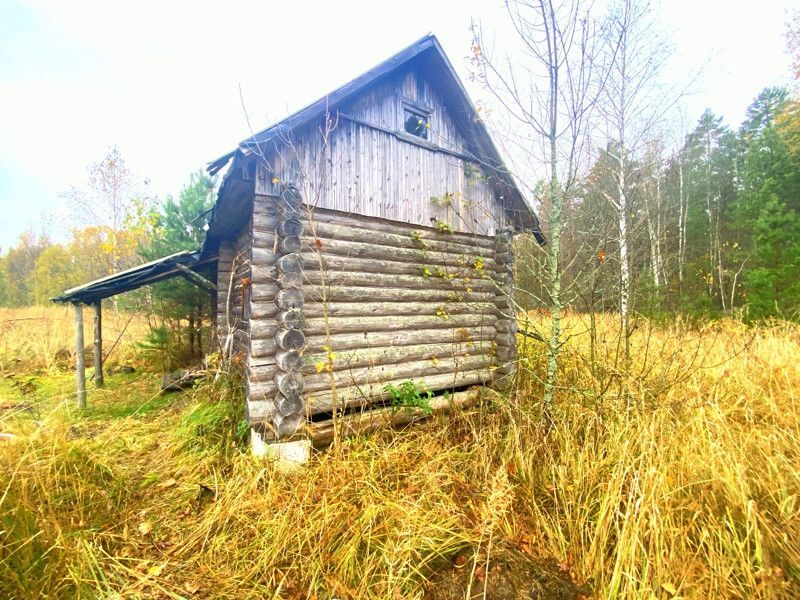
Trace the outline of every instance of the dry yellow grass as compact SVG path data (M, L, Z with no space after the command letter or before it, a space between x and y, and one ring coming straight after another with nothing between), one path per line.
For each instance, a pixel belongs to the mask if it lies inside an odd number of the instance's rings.
M153 402L154 380L128 380L114 390L89 393L90 413L81 417L57 401L35 422L0 416L0 426L20 432L21 438L0 447L0 597L420 598L430 577L473 548L511 544L535 556L553 557L580 582L588 582L597 598L790 598L800 596L800 410L798 406L800 329L784 322L754 330L732 321L697 328L681 323L652 329L641 322L634 336L631 365L616 360L615 319L603 317L597 324L595 363L591 361L586 319L571 315L552 426L544 426L540 401L541 347L528 340L518 388L508 401L476 409L434 427L351 441L316 456L305 470L287 476L241 452L235 432L242 398L233 381L208 384L168 404ZM108 408L122 403L148 408L115 416ZM52 384L66 389L70 382L66 374ZM481 597L485 581L471 588Z
M12 309L0 308L0 368L13 369L21 373L43 368L52 368L56 363L56 353L62 348L74 353L75 345L74 311L71 305L49 305ZM131 359L135 353L134 341L143 339L147 331L147 322L144 316L103 308L103 343L105 352L111 351L113 344L118 343L108 360L114 363ZM92 313L90 308L84 308L84 338L88 348L92 342Z

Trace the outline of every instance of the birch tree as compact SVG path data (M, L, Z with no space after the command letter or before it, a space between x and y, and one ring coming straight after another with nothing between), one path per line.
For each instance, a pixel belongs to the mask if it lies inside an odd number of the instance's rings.
M513 152L532 175L515 174L523 189L541 198L541 212L545 213L547 244L544 249L547 275L546 301L550 314L550 330L547 336L547 364L543 398L546 415L550 414L556 384L559 353L563 343L561 319L565 304L562 287L562 236L564 232L566 203L577 181L588 139L588 127L605 71L596 59L597 26L588 8L578 1L519 0L506 2L507 12L519 46L517 58L492 56L487 49L489 44L481 29L473 28L475 34L473 59L476 77L510 121L508 129L516 132Z
M608 152L612 155L615 180L614 190L603 194L615 211L618 231L619 291L619 305L621 332L625 341L625 359L629 360L629 348L631 297L631 214L630 197L635 165L645 163L642 159L654 128L666 111L678 98L669 99L672 94L666 94L659 84L660 74L667 56L662 45L648 3L637 0L620 0L612 6L606 51L611 62L609 77L604 87L600 107L609 141Z

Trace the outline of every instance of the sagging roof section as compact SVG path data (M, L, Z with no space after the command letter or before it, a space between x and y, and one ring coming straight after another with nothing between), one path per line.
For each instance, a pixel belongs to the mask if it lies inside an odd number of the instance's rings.
M429 34L377 66L285 119L242 141L236 149L209 163L206 169L210 175L215 175L233 160L259 154L259 148L287 139L290 132L335 112L341 106L377 82L413 60L422 57L434 64L439 75L437 82L445 93L448 102L456 109L453 113L460 117L459 123L476 161L491 171L508 191L506 210L517 228L533 232L540 244L544 242L536 215L523 196L495 146L459 78L436 37Z
M211 264L217 260L215 256L201 257L200 250L195 251L184 251L125 270L67 290L58 297L52 298L53 302L90 304L106 298L150 284L177 276L184 276L187 269L191 271Z

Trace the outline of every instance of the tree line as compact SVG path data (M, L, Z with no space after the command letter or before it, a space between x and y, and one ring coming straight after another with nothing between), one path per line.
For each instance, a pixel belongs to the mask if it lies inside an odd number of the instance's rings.
M37 234L31 229L21 235L17 244L0 257L0 306L13 307L48 304L53 298L68 289L131 267L181 251L198 249L203 241L208 215L214 201L213 193L214 181L201 172L193 173L177 195L160 201L148 193L148 183L131 172L118 148L112 147L103 159L89 167L86 185L68 190L64 195L74 223L70 239L62 243L54 242L47 233ZM139 310L150 314L152 334L150 344L161 349L168 344L182 346L180 354L192 356L201 353L202 328L211 322L209 294L179 278L109 299L115 309Z

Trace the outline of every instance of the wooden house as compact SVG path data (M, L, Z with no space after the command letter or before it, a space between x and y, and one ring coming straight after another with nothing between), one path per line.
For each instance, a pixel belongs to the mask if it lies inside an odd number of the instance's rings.
M427 36L383 63L293 115L240 143L237 148L209 165L208 173L220 175L221 183L204 245L197 253L169 257L134 280L140 284L177 274L185 276L211 261L216 265L217 331L222 351L241 356L247 366L247 417L254 432L267 441L302 436L323 442L331 438L334 420L352 432L403 419L391 405L448 391L433 406L448 406L474 400L472 387L513 377L516 356L514 311L510 302L513 231L529 231L543 242L536 217L514 182L435 36ZM68 291L60 300L96 304L102 296L96 282Z

